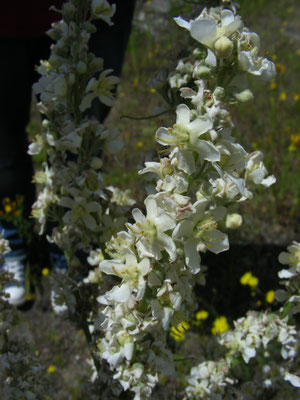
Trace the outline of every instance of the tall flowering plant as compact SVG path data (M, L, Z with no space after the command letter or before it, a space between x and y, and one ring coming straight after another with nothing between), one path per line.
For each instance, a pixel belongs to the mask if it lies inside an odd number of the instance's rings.
M101 172L103 162L98 151L114 153L121 147L117 132L108 130L86 112L95 98L111 106L113 85L118 81L108 70L103 70L103 61L88 53L88 39L95 29L91 20L99 18L110 24L115 8L105 0L70 0L61 8L62 20L54 25L49 34L55 40L49 60L42 63L38 70L42 76L34 88L41 100L39 107L44 116L43 131L30 146L29 151L32 155L46 153L47 157L33 179L43 187L33 208L33 214L39 221L43 232L47 218L51 217L57 224L48 239L63 248L70 267L69 274L71 291L64 287L69 309L77 318L94 320L94 329L84 329L92 348L96 370L100 371L100 359L107 361L114 378L120 382L124 390L133 390L136 400L149 397L158 380L158 372L175 375L173 355L167 345L166 338L170 323L176 325L186 319L193 301L192 290L195 278L205 283L205 270L201 263L201 253L208 251L218 254L229 249L229 239L220 226L236 227L241 224L241 216L228 214L228 205L253 198L256 184L268 187L275 182L275 177L269 175L263 163L263 154L258 151L249 154L236 140L233 133L234 127L227 108L228 104L245 103L253 99L253 95L247 84L249 74L260 79L271 79L275 74L275 64L259 55L260 40L258 35L246 28L233 3L227 1L217 8L204 9L196 19L187 21L180 17L175 19L178 25L189 32L195 42L195 48L189 57L180 60L175 71L168 78L169 93L180 92L179 102L176 106L176 120L172 126L157 128L155 139L161 148L159 162L146 162L141 174L150 172L156 174L156 193L145 198L145 210L133 209L131 218L126 219L119 207L132 205L133 201L116 189L106 185ZM256 355L257 342L267 346L270 340L279 340L285 352L291 354L295 333L284 318L250 314L236 323L236 332L242 332L246 339L235 346L235 334L222 336L220 343L228 349L228 357L217 363L208 361L205 365L193 370L186 393L188 398L220 395L222 387L235 382L228 376L232 358L237 353L241 354L245 362ZM99 305L80 317L80 289L91 282L100 283L96 295ZM78 263L77 254L80 249L89 252L88 262L96 268L82 281L76 283ZM261 334L271 325L286 331L286 340L274 332L264 339ZM247 329L256 321L256 335ZM96 292L86 292L91 299Z

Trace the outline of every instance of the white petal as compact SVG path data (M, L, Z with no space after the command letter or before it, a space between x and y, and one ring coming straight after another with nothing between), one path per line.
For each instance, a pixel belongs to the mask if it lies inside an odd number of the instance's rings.
M130 288L128 283L125 283L120 286L121 287L117 286L113 287L110 291L106 293L105 297L109 300L123 303L128 301L131 295L131 293Z
M199 137L202 134L210 130L213 126L212 120L207 116L201 116L199 117L190 123L190 128L193 133L195 137Z
M183 171L189 175L191 175L194 171L195 173L195 165L194 156L192 152L193 151L185 150L180 150L177 157L178 159L178 168Z
M175 261L177 256L176 247L171 237L163 233L161 233L158 238L160 242L164 245L164 250L166 250L169 255L172 262Z
M224 233L218 230L213 230L215 231L211 231L205 232L204 239L205 244L210 251L216 254L225 251L229 249L229 245L228 236Z
M151 198L148 197L145 201L146 208L147 212L147 219L154 221L156 218L158 213L158 209L157 204L155 199Z
M107 274L114 275L118 276L119 275L115 272L121 267L125 267L123 263L119 260L104 260L99 264L101 271Z
M185 125L189 124L190 120L190 110L187 105L183 104L181 104L177 107L176 111L177 117L176 123L180 125Z
M221 20L221 25L224 26L229 24L233 22L234 20L234 16L233 12L228 9L224 9L226 10L222 10L221 16L222 22Z
M174 19L177 24L181 27L186 28L184 29L190 30L190 26L191 26L190 22L185 21L184 19L179 16L180 17L175 17Z
M125 343L124 348L124 354L127 360L130 361L132 359L134 348L134 343L132 342L128 343Z
M141 211L137 208L135 208L132 210L132 214L134 219L137 223L144 223L145 221L145 217Z
M217 34L216 24L212 21L208 19L200 19L191 23L191 29L190 27L191 36L198 41L210 47L214 42L216 40Z
M192 221L188 220L184 220L184 221L179 222L173 232L173 236L172 234L173 239L179 239L182 237L188 237L190 236L194 226L194 224Z
M286 371L284 375L284 379L287 381L288 381L295 387L296 387L300 388L300 377L297 376Z
M195 149L202 159L213 162L218 161L221 159L219 150L216 148L214 144L208 141L198 139L193 145L194 145Z
M161 127L157 130L155 137L157 142L164 146L176 144L177 142L177 141L176 137L169 132L167 128Z
M185 261L187 266L191 269L193 274L199 273L200 269L200 264L201 260L198 250L197 252L198 239L192 238L186 241L184 245L185 257Z

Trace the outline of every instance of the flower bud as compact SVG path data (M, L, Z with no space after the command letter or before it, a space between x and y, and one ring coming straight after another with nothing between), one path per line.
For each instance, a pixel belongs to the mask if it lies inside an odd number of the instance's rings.
M162 168L162 172L164 176L169 175L171 175L173 172L173 166L172 168L171 162L168 158L165 158L161 159Z
M82 61L79 61L76 66L76 71L77 69L78 73L83 74L86 72L87 68L86 64Z
M218 38L214 44L214 50L217 56L221 57L222 58L228 58L232 55L233 49L233 44L231 40L225 36L220 36L222 37Z
M209 78L211 74L211 71L209 67L205 66L199 66L196 70L194 74L194 77L198 79L200 78L201 79Z
M96 170L102 168L103 164L103 162L100 158L96 157L94 157L91 161L90 165L92 169Z
M223 88L219 86L217 86L214 91L214 93L213 93L216 98L216 99L220 99L224 98L225 94L225 92L224 88Z
M242 224L242 217L240 214L234 213L232 214L228 214L226 218L226 223L225 221L226 228L231 229L238 229Z
M64 20L69 21L73 19L74 19L76 12L76 7L70 2L68 2L64 4L62 10L62 15L64 18Z
M245 90L241 92L233 94L237 100L242 103L246 103L252 101L254 98L253 93L248 89Z

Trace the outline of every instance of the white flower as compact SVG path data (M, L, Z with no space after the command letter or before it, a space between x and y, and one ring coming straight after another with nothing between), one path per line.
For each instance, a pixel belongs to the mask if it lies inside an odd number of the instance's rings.
M82 112L89 108L94 98L98 97L100 101L104 104L108 106L112 106L114 99L113 90L118 82L119 84L119 78L115 76L106 76L113 71L109 69L101 72L101 73L98 79L94 78L95 77L91 78L87 85L86 90L86 94L83 98L80 105L80 109Z
M274 183L276 182L276 178L272 175L265 178L268 173L268 172L264 165L262 161L263 159L263 155L264 154L259 151L255 151L248 156L248 158L246 166L246 173L245 177L246 181L247 179L251 180L256 184L260 184L266 187L268 187Z
M150 261L148 258L144 258L138 263L136 256L132 254L126 254L125 257L125 264L120 259L110 260L105 260L100 263L100 268L104 273L117 276L122 278L123 282L129 283L131 292L132 290L137 291L135 297L137 300L141 300L144 294L146 283L144 277L149 273L150 269Z
M101 207L99 203L92 201L88 202L86 198L78 195L73 199L66 197L61 197L59 201L59 205L71 209L64 215L63 220L67 225L71 225L75 223L79 220L82 220L85 226L92 231L96 231L98 229L97 222L94 216L91 215L91 213L96 213L101 211Z
M158 207L155 199L148 197L145 201L147 216L146 218L138 208L133 209L132 214L136 222L134 225L130 224L127 224L130 229L134 232L137 237L137 241L136 244L140 257L154 257L159 260L162 256L161 252L164 250L169 254L171 261L175 261L177 255L176 251L176 247L171 237L164 232L171 230L175 227L175 222L172 217L167 214L159 207Z
M226 9L221 11L221 16L220 14L221 21L219 24L214 18L207 14L205 16L201 15L194 20L188 22L184 20L180 17L175 18L176 23L180 26L190 31L191 36L199 42L213 49L216 41L220 38L224 36L228 38L235 32L239 29L242 24L241 18L239 16L235 16L232 11Z
M106 0L92 0L91 3L91 11L93 15L94 16L102 20L108 24L109 26L113 25L111 19L115 12L116 6L115 4L110 5L108 1Z
M177 118L176 123L173 127L168 129L163 127L159 128L156 133L156 138L157 142L165 146L178 146L180 150L177 152L178 164L178 168L189 174L193 173L195 170L195 166L194 157L192 151L198 152L201 160L216 161L220 161L220 154L218 149L210 141L199 139L199 137L209 131L213 126L211 119L207 116L199 116L191 122L191 110L184 104L180 104L176 110Z
M225 207L218 207L212 210L205 211L208 203L207 199L200 199L193 205L196 211L187 219L179 222L173 233L173 239L187 238L184 242L185 261L187 266L192 269L193 273L197 273L200 269L200 258L199 251L207 248L216 254L229 249L228 236L217 229L217 221L221 220L225 215L226 211Z

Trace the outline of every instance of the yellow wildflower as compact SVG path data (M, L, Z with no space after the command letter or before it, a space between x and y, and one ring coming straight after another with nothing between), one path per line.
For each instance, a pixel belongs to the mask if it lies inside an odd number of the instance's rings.
M256 276L251 276L251 278L249 280L248 285L253 289L254 289L258 286L259 280Z
M272 80L270 84L270 88L271 90L275 90L277 88L277 84L275 80Z
M226 317L225 316L221 316L217 318L216 318L214 322L213 323L212 333L213 335L217 335L218 333L222 333L227 331L228 329L229 331L229 325Z
M276 68L279 73L284 73L285 69L285 66L282 64L278 62L276 64Z
M12 208L10 204L5 204L4 206L4 210L6 214L7 214L11 213L12 209Z
M188 329L189 331L190 326L187 322L183 321L176 327L172 326L171 329L170 336L175 340L179 342L185 339L185 333Z
M270 304L274 302L275 298L275 294L274 290L270 290L266 293L266 297L265 298L267 302L268 303Z
M293 152L297 150L297 147L300 147L300 134L297 133L295 134L290 135L290 144L288 148L288 151Z
M293 96L294 101L298 101L300 99L300 95L298 93L294 93Z
M195 319L199 321L201 320L205 320L207 319L209 315L208 311L204 310L201 310L197 312L195 316L197 318Z
M248 285L249 283L250 278L251 280L252 274L251 272L250 272L246 272L240 279L240 283L243 285Z
M287 94L284 90L280 95L280 97L279 97L281 101L285 101L287 98Z
M138 149L142 148L144 145L145 144L141 141L138 141L136 144L135 148Z
M47 268L43 268L42 270L42 274L43 276L47 276L49 273L49 269Z
M298 48L296 52L299 56L300 54L300 48L299 49Z
M134 80L132 85L134 86L132 87L136 87L138 85L139 79L137 76Z
M53 365L49 365L47 369L48 374L49 373L52 373L56 371L56 367Z
M155 93L156 91L156 89L155 88L151 88L149 89L150 93Z
M272 56L272 60L275 61L277 60L277 55L275 54L273 55Z

